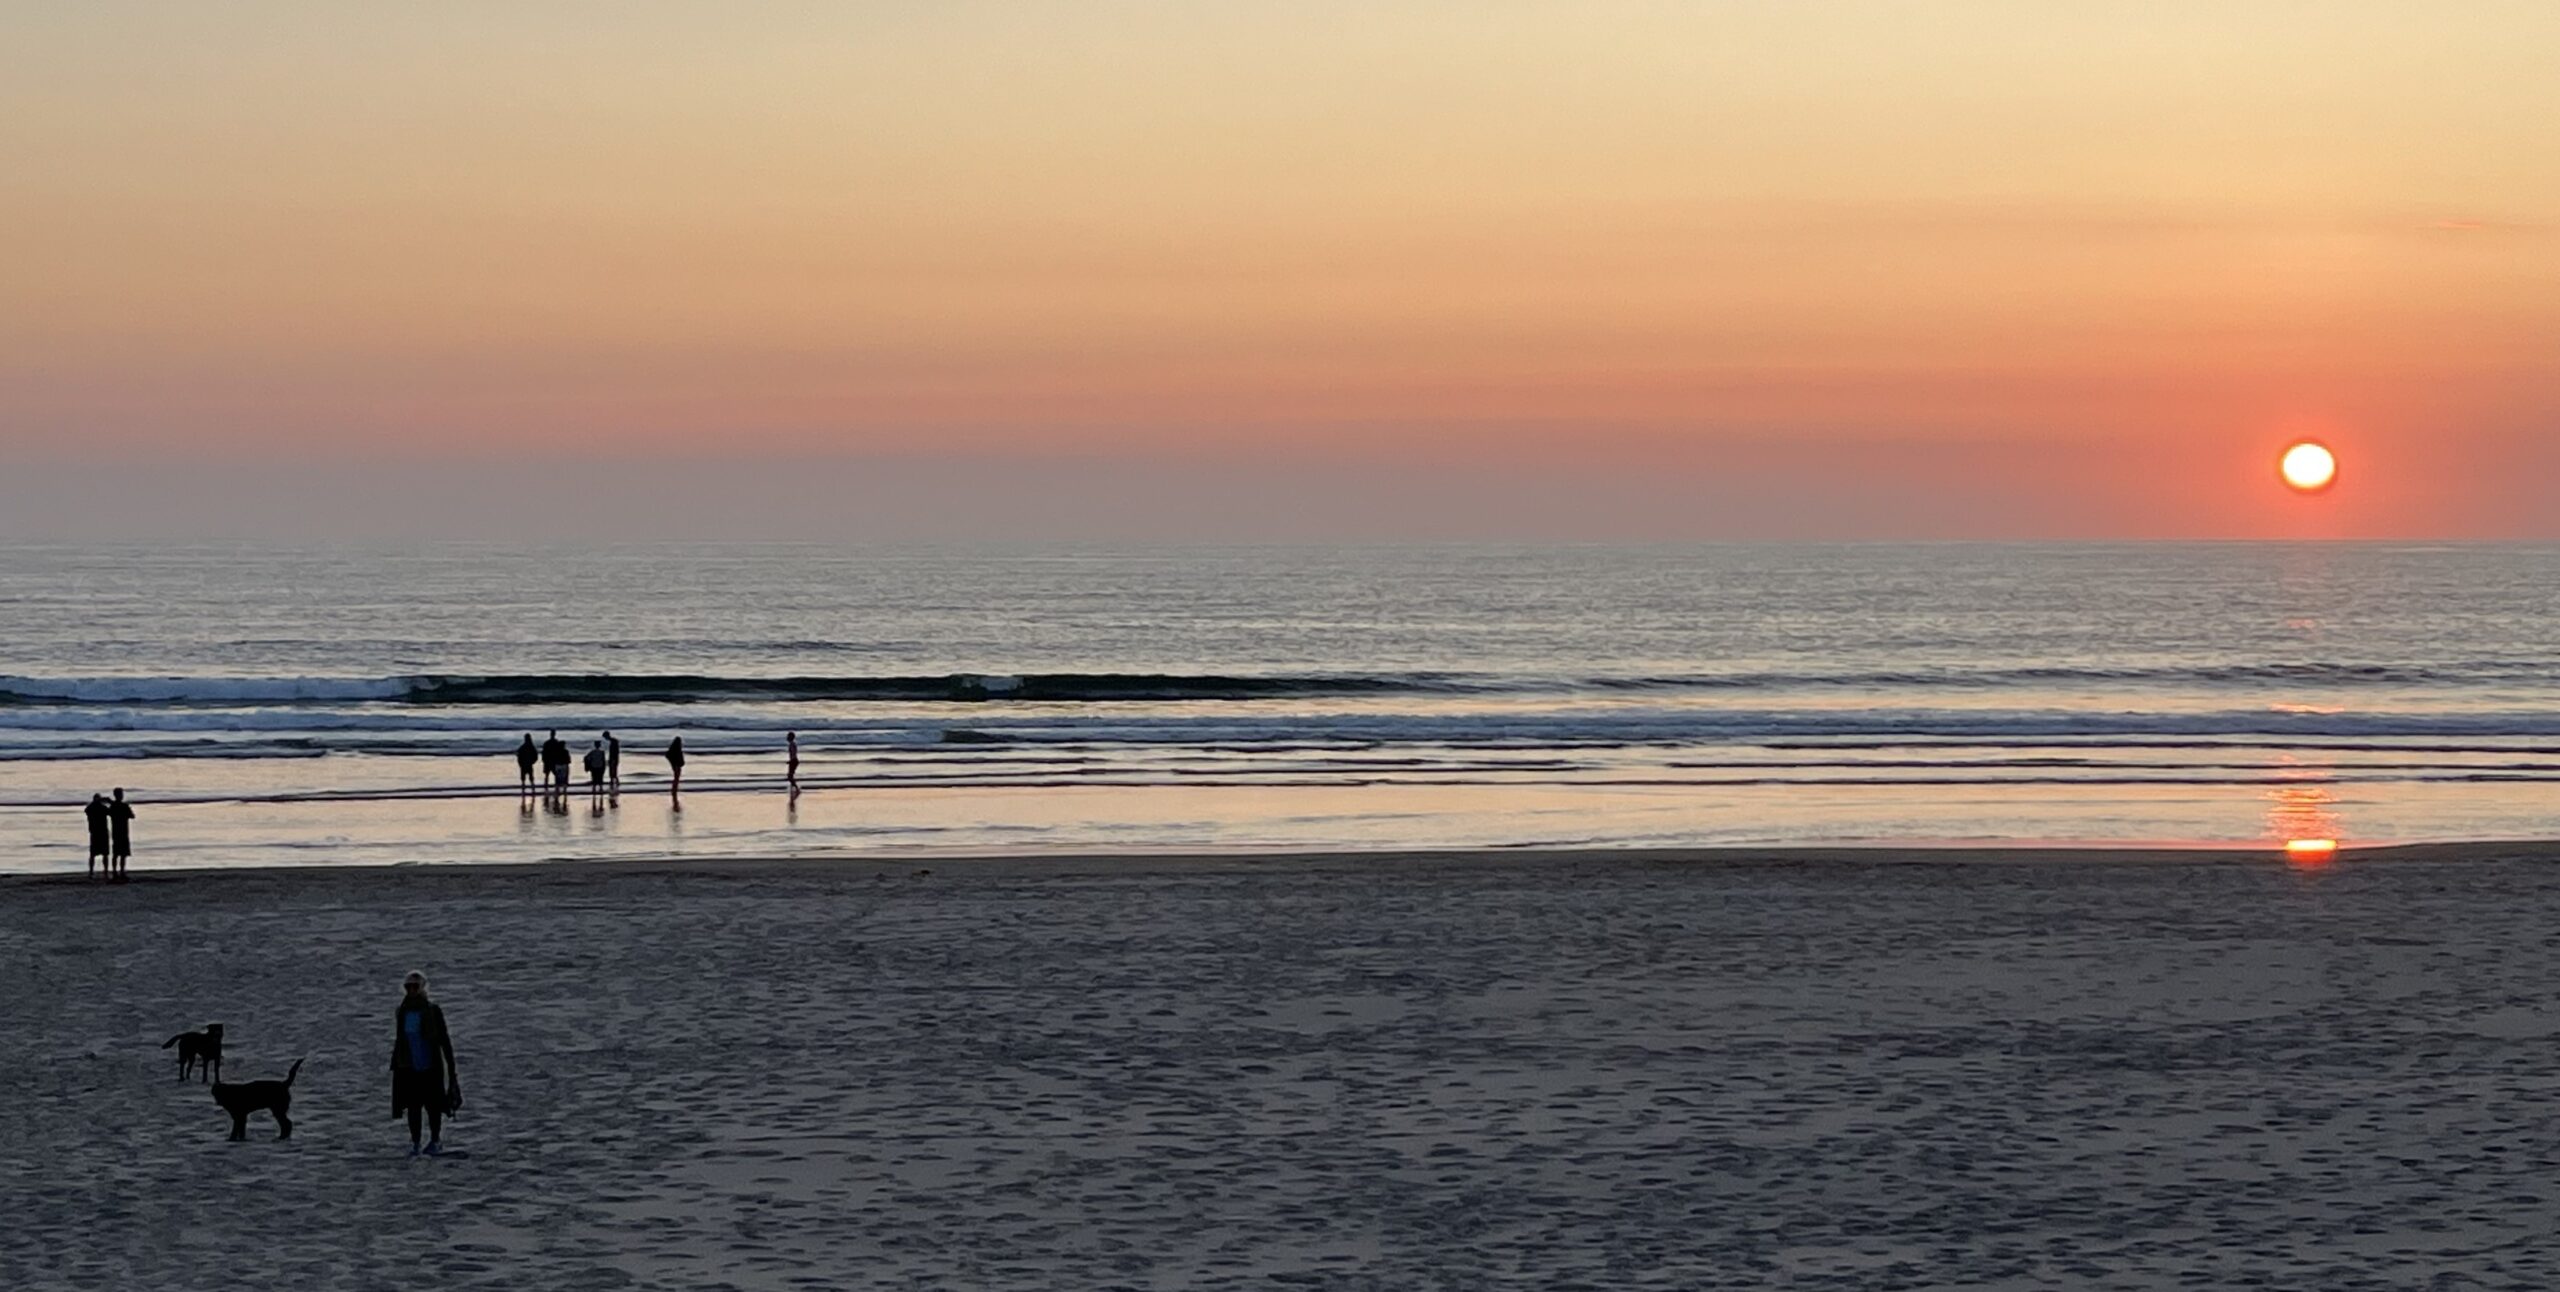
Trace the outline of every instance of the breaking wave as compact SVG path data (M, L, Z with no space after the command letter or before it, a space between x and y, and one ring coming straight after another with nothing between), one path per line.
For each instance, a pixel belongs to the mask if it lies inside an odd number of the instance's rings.
M216 707L379 704L418 706L519 706L793 702L1050 703L1204 702L1481 694L1612 695L1769 691L1968 692L2094 687L2226 689L2268 687L2321 689L2368 688L2560 687L2560 661L2506 659L2432 664L2281 662L2144 666L1953 667L1886 670L1849 669L1539 677L1441 672L1219 674L1068 672L762 676L676 673L606 674L403 675L382 677L40 677L0 675L0 706L149 705Z

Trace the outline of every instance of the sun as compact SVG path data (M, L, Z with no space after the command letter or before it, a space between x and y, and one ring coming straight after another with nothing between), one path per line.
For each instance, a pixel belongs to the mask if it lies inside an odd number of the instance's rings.
M2284 482L2295 491L2307 494L2325 491L2335 482L2337 471L2336 457L2327 446L2315 440L2303 440L2290 445L2280 458L2279 469Z

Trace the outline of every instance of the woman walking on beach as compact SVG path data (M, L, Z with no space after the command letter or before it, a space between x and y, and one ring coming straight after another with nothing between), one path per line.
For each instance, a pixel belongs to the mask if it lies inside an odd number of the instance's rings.
M686 760L681 735L671 739L664 755L671 769L671 797L680 795L681 781Z
M393 1108L395 1118L406 1116L411 1142L411 1154L441 1155L441 1123L447 1114L460 1108L462 1100L452 1047L442 1011L429 997L424 973L412 970L403 980L403 997L395 1012L395 1035L391 1058ZM420 1145L422 1115L429 1138L423 1150Z

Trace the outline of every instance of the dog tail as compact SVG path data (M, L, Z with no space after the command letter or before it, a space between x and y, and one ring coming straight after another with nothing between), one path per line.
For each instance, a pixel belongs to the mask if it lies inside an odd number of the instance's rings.
M183 1033L172 1037L168 1040L164 1042L160 1048L165 1050L174 1046L187 1035Z
M290 1066L287 1077L283 1080L288 1089L292 1084L294 1079L305 1060L299 1058Z

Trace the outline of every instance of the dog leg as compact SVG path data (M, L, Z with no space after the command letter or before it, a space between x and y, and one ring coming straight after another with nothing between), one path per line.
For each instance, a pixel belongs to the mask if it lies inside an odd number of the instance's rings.
M232 1112L232 1130L227 1139L233 1141L246 1141L246 1128L247 1110Z
M286 1106L279 1105L272 1112L278 1128L278 1140L290 1139L292 1131L292 1124L287 1115Z

